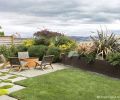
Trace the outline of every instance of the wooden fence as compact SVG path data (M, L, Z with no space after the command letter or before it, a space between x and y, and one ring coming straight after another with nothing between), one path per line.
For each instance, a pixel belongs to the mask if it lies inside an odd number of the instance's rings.
M13 44L17 45L22 44L23 41L29 38L15 38L12 36L0 36L0 45L9 45Z

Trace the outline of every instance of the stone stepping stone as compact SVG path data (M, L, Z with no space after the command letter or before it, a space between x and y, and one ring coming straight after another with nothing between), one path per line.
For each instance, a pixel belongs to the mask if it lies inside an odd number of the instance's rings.
M17 85L12 86L14 87L8 89L9 93L9 94L16 91L20 90L25 88L25 87Z
M7 74L4 76L0 76L0 79L4 80L9 78L10 77L14 76L16 75Z
M6 95L2 95L4 96L0 96L0 100L18 100L16 99Z
M13 82L19 81L27 79L26 77L17 76L19 77L13 79L9 79Z
M0 82L0 87L8 85L15 85L12 83L8 83L2 82L1 84Z
M11 69L0 69L0 72L7 72Z

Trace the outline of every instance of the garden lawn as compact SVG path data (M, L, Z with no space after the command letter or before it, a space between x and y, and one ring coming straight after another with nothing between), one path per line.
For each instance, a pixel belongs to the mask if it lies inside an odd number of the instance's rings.
M44 75L33 78L30 78L26 80L18 82L16 83L25 86L27 87L24 89L11 94L9 95L21 100L105 100L103 99L97 99L97 96L120 96L120 80L115 79L101 75L85 71L75 68L71 68L59 71L58 71ZM111 100L109 97L108 99L104 99L107 100ZM114 100L118 100L116 99L111 99Z

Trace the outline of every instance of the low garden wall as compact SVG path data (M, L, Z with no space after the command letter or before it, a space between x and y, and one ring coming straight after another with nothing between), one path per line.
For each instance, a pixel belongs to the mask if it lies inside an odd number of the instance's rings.
M69 65L80 68L82 69L91 71L107 75L112 77L119 78L120 78L120 66L112 66L111 64L104 60L100 60L96 59L94 63L92 63L88 64L83 57L79 58L80 57L70 57L70 58L64 55L62 55L61 60L62 63L68 65Z

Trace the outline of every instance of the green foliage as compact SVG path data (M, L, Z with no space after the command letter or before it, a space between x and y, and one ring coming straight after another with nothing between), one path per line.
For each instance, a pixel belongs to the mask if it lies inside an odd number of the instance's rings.
M13 85L4 85L6 86L1 86L0 89L8 89L13 87Z
M29 40L25 40L24 39L23 44L25 47L29 47L35 44L35 41L32 39L27 39Z
M6 79L1 81L7 83L12 83L12 80Z
M59 47L62 53L67 53L72 50L74 50L76 46L76 42L69 37L65 36L60 36L56 38L54 42L54 45L57 47Z
M54 55L54 61L52 62L56 62L60 60L59 57L60 59L60 49L57 47L49 47L48 52L47 50L47 55Z
M107 58L106 58L108 62L112 64L114 66L120 66L120 53L118 52L113 53L115 52L111 53L108 55L107 54Z
M38 30L35 34L34 32L34 37L37 38L44 37L49 39L50 38L58 36L61 36L63 34L56 32L50 31L46 29L43 30L39 31Z
M10 56L11 57L15 56L17 52L17 48L13 45L8 47L9 46L1 45L0 48L0 54L3 54L7 60Z
M29 48L24 45L19 45L18 47L17 45L17 49L19 52L23 52L29 50L27 49Z
M76 51L71 51L68 53L68 57L79 56L78 52Z
M4 36L4 32L0 32L0 36ZM2 29L1 25L0 28L1 29Z
M14 79L18 77L15 75L7 78L10 79Z
M3 54L7 59L9 57L10 53L9 49L7 49L9 48L4 45L1 45L0 48L0 54Z
M66 36L58 36L60 37L56 37L55 42L55 46L63 45L69 43L71 43L73 40Z
M29 47L28 51L30 55L30 56L35 57L39 57L40 61L46 53L48 47L44 45L35 45L37 46L33 46Z
M46 45L46 46L50 45L50 40L44 37L39 37L41 38L35 38L35 45Z
M0 36L4 36L4 32L0 32Z
M17 56L18 50L16 46L14 45L12 45L8 48L10 49L10 53L11 55L10 56L12 57Z
M94 62L96 58L96 53L93 52L85 55L85 59L87 62L88 63L94 63Z
M119 49L119 45L118 42L119 38L118 40L115 36L116 35L107 31L105 33L101 28L101 31L97 30L99 31L97 31L98 35L97 37L91 37L91 38L93 41L97 49L98 50L96 50L98 55L102 57L102 59L105 59L107 55L111 52L115 51ZM110 34L108 37L108 32Z
M7 89L0 89L0 96L3 95L8 94L9 93Z

